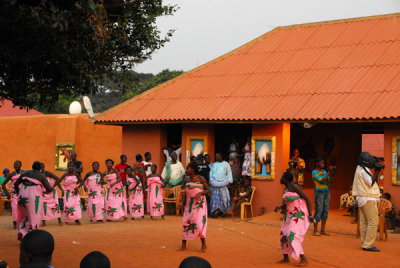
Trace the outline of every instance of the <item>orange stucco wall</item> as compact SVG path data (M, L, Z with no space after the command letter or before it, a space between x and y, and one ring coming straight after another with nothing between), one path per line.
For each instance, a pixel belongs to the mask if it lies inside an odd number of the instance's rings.
M387 123L389 124L385 124L384 135L384 155L386 167L384 171L384 178L383 185L381 181L379 185L384 187L384 191L391 194L392 201L395 205L396 210L398 210L400 206L400 185L392 185L392 170L391 166L392 160L392 140L393 136L400 136L400 123L391 124Z
M23 169L30 169L33 161L37 160L45 163L46 169L60 176L64 171L55 171L55 156L57 143L75 143L78 160L82 161L84 173L90 171L92 161L99 161L101 170L105 169L104 160L108 158L116 159L120 155L122 148L122 128L118 126L106 126L93 124L85 113L81 115L46 115L15 117L6 117L0 118L0 142L1 149L0 160L1 168L7 167L12 171L14 160L21 160L23 164Z
M158 165L158 172L161 172L164 165L164 157L162 152L162 148L166 146L166 134L163 127L159 125L134 125L130 126L123 126L122 150L123 154L126 154L128 158L128 164L133 165L136 161L136 154L140 154L144 157L145 152L150 152L152 156L152 163Z
M281 175L286 169L286 164L289 160L290 146L290 124L285 123L283 124L271 124L253 125L252 132L252 136L276 136L275 167L275 179L268 181L257 180L253 179L251 184L257 188L254 197L254 212L255 216L259 216L261 207L265 208L265 212L271 212L274 208L282 203L281 199L283 190L283 188L279 181Z
M215 155L215 147L214 126L212 125L208 125L204 124L200 125L188 124L186 124L182 126L182 162L186 167L187 161L186 157L187 155L187 150L190 150L190 148L187 148L187 141L192 137L206 137L207 141L207 146L208 147L204 148L204 151L209 154L212 162L214 161Z

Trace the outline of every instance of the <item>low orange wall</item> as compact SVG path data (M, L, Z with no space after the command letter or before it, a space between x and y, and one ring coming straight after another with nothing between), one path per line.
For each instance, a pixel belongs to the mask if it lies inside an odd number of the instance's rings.
M385 162L386 166L384 172L384 179L383 183L379 182L380 186L384 186L384 192L387 192L391 194L391 201L394 203L396 211L398 211L400 207L400 185L392 185L392 170L391 166L392 160L392 140L393 136L400 136L400 124L391 124L387 123L389 124L385 124L384 135L384 154Z
M75 143L76 152L78 156L77 159L82 162L84 170L83 175L90 170L92 161L100 161L100 170L105 170L105 166L104 162L106 158L119 159L122 149L122 128L118 126L95 125L85 113L81 115L45 115L14 117L4 117L0 118L0 133L1 147L0 162L1 168L8 168L13 171L13 164L15 160L21 160L23 164L23 169L31 169L32 162L37 160L45 163L46 169L58 175L62 175L65 171L55 171L56 147L56 143Z

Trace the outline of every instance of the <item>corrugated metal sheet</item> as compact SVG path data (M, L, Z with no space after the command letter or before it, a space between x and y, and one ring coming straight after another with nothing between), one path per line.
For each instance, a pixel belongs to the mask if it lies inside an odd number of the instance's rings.
M27 111L26 109L22 109L18 106L16 106L14 107L12 102L8 100L4 100L0 101L0 117L15 116L27 116L38 115L42 115L42 113L34 109L31 109Z
M372 17L280 27L227 54L161 85L105 112L96 118L98 123L128 123L182 121L254 121L277 120L293 121L316 120L349 120L400 119L400 13Z

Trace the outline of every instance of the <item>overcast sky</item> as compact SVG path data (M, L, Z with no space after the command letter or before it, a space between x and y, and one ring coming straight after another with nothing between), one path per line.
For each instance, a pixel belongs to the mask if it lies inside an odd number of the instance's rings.
M178 5L179 9L173 16L160 18L157 23L161 31L165 32L169 29L176 29L169 43L155 53L151 59L137 66L135 70L139 72L157 73L164 69L188 71L236 48L279 26L356 17L400 12L400 0L166 0L165 3Z

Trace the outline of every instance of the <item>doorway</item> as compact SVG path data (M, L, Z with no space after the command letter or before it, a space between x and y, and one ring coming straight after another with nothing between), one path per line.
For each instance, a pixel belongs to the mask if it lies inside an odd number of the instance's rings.
M252 136L252 124L215 124L215 153L221 153L224 160L229 161L229 147L233 140L236 140L239 146L238 147L239 158L242 163L244 155L242 152L242 149L246 144L248 138Z

